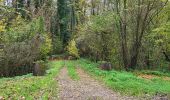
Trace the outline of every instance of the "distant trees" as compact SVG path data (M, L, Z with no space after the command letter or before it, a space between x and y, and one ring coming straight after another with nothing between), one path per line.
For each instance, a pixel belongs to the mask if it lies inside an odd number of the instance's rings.
M82 56L86 56L96 61L103 60L108 62L112 62L113 65L122 67L127 70L132 69L141 68L150 68L150 66L160 66L164 62L168 63L170 58L169 33L169 23L170 15L169 8L170 8L168 0L15 0L11 1L9 0L5 0L7 5L5 6L3 1L1 1L0 6L0 45L3 44L3 48L7 45L10 45L13 49L13 44L15 44L17 48L22 45L24 49L31 47L24 47L24 46L29 44L32 38L37 36L37 34L41 35L41 39L43 42L42 46L36 52L40 53L40 57L36 56L34 60L45 59L47 55L53 51L52 54L61 53L67 48L68 52L78 58L79 54ZM4 50L0 49L1 55L5 55ZM8 59L9 64L14 60ZM23 60L23 55L21 57ZM167 66L167 64L162 66ZM29 52L25 52L24 54ZM21 16L22 18L18 17Z
M107 25L103 26L109 34L112 33L114 37L117 37L114 41L118 42L116 44L118 49L115 51L119 51L120 54L118 55L122 62L125 69L134 69L138 67L138 69L141 63L146 66L152 66L150 60L150 54L148 53L151 47L145 47L150 43L145 41L149 38L145 38L151 34L153 29L159 24L154 23L159 21L160 20L156 18L165 10L163 9L167 7L168 0L163 1L157 0L127 0L111 0L113 1L106 0L102 1L104 2L99 1L91 0L92 6L91 11L91 15L95 15L102 16L106 15L102 12L110 11L110 16L112 12L115 15L117 19L113 21L113 24L109 26L108 27L105 20L106 16L103 20L102 18L98 23L95 23L95 21L90 19L90 21L86 23L91 23L87 26L85 23L84 26L85 29L81 29L87 34L86 31L90 34L98 34L93 36L94 40L97 40L97 37L101 35L99 34L104 32L100 29L100 25L98 24L102 24ZM109 54L106 49L104 52L100 53L94 53L90 55L95 55L99 54L100 55L105 55L107 59ZM88 26L95 24L94 23L96 24L98 29L97 28L95 33L91 31L95 29ZM101 44L106 42L108 45L107 40L112 41L109 37L105 37L105 38ZM111 26L114 31L109 32L109 30ZM104 10L102 11L100 7L102 7L97 4L101 4ZM112 22L111 18L109 22L108 20L108 23L112 23ZM100 60L106 60L105 58L101 57L102 59ZM98 45L97 44L93 44L93 47ZM96 48L95 50L91 50L93 51L96 52ZM80 38L83 37L80 34ZM111 57L114 58L114 55ZM94 18L97 19L98 17ZM106 36L106 34L103 35ZM97 8L99 7L100 9ZM140 51L143 50L145 51ZM103 53L106 52L108 53Z
M68 30L69 18L69 13L70 13L69 9L70 11L69 6L69 2L71 1L65 0L58 0L57 5L57 13L58 17L57 15L59 22L59 32L62 40L65 45L68 41L70 36L70 32L68 31L69 29Z

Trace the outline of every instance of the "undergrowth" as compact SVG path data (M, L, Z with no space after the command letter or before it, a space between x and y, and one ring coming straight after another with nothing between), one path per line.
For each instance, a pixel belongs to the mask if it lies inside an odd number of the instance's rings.
M6 78L0 79L0 96L4 97L6 99L11 99L16 100L24 98L28 100L37 99L41 99L46 100L50 98L51 97L57 98L57 84L58 84L56 80L55 79L58 74L60 69L63 65L63 62L61 61L57 61L59 62L50 62L49 64L50 68L45 76L32 76L32 74L29 74L24 76L20 76L12 78Z

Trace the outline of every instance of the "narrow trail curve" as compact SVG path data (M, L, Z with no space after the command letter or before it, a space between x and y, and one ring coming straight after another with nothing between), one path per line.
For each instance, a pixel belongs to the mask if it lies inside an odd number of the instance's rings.
M61 71L58 78L59 86L59 100L137 100L133 97L121 96L121 95L110 90L100 84L95 80L88 75L82 70L81 69L77 69L77 73L79 74L80 78L80 80L76 81L72 80L68 75L67 69L65 66Z

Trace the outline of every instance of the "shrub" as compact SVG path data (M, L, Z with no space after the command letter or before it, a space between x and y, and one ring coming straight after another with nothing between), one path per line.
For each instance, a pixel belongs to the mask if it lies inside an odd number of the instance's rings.
M116 24L118 19L117 15L112 12L107 12L103 13L99 16L94 16L88 21L84 24L81 26L80 24L80 27L77 33L78 33L76 37L76 41L80 50L80 54L85 54L85 56L86 56L92 60L98 61L101 60L105 61L114 62L116 62L112 60L117 60L117 62L121 61L116 59L118 59L119 50L120 51L118 47L119 43L118 38L119 40L118 35L116 32L117 28ZM112 27L115 26L114 28Z
M38 60L42 60L41 59L45 60L46 56L50 53L52 47L51 44L51 40L47 33L47 32L44 31L43 25L38 25L41 24L42 24L42 18L37 20L37 19L30 22L27 22L23 20L20 16L17 17L12 19L12 20L8 25L8 30L3 31L3 36L1 35L3 40L1 44L0 42L0 46L2 44L5 46L2 48L0 48L0 71L1 75L0 76L10 76L21 75L29 73L33 71L33 63Z
M0 20L0 32L4 32L5 31L5 27L4 20Z
M79 58L80 57L79 54L77 46L76 48L76 44L75 40L71 40L68 45L67 48L67 50L69 54L70 55L74 57Z
M42 43L39 37L41 36L37 35L33 38L33 39L28 41L22 42L18 42L5 44L5 46L2 51L1 54L2 56L0 58L1 58L0 63L1 66L0 70L1 74L0 76L13 76L18 75L25 74L32 71L33 63L35 61L39 59L40 52L39 48Z
M52 45L53 43L52 47L53 45L53 54L63 53L63 46L62 42L59 38L55 37L53 40Z
M41 46L40 47L40 53L41 59L46 59L47 55L52 51L52 41L49 36L45 34L46 35L43 35L44 40Z

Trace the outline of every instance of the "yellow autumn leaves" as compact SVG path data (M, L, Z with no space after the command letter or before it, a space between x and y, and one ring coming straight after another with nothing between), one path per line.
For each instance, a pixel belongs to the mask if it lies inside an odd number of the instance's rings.
M67 50L70 55L76 57L77 58L81 57L79 55L78 49L77 49L75 40L74 39L70 41L67 47Z
M0 20L0 33L5 31L5 27L7 25L3 22L6 20Z

